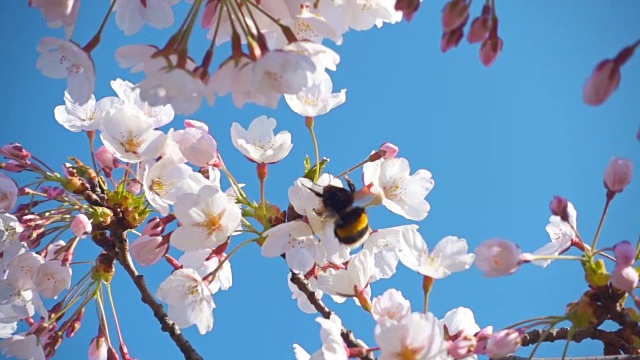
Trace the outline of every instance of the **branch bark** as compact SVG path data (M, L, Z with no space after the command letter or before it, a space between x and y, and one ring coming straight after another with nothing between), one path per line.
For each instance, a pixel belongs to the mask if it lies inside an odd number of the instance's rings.
M298 289L304 293L307 298L314 307L325 319L329 319L334 312L328 308L310 287L308 282L303 276L292 271L291 274L291 281ZM363 347L368 348L368 347L363 341L356 338L352 331L343 326L341 330L341 336L343 340L349 348ZM359 358L363 360L374 360L373 353L369 352L366 356Z
M203 358L183 335L178 327L174 322L170 320L164 309L163 305L157 302L147 286L143 275L139 274L133 264L129 251L128 239L123 231L112 231L112 235L116 243L116 250L111 254L120 264L128 274L141 294L141 299L153 312L154 317L157 319L161 326L162 331L168 333L170 337L180 350L184 356L185 360L203 360Z

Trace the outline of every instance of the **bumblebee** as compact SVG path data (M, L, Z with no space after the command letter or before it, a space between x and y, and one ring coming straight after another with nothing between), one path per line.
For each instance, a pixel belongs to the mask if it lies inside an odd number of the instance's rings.
M355 185L347 177L348 189L331 185L326 185L321 192L315 190L310 188L312 192L321 198L325 211L323 215L326 214L333 218L334 224L334 234L339 242L353 249L361 244L369 237L370 229L366 212L363 207L353 206L356 192Z

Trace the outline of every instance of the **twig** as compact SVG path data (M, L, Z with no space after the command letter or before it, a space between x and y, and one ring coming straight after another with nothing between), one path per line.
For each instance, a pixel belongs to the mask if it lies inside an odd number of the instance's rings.
M174 322L170 320L167 314L164 310L163 305L157 302L149 290L143 275L138 273L133 264L129 251L129 246L128 241L123 231L112 231L112 235L116 242L117 252L113 255L129 275L140 292L142 302L151 308L155 317L161 325L161 330L168 333L171 338L183 354L186 360L203 360L203 358L192 346L188 340L184 337L179 328Z
M291 281L300 291L304 293L307 298L314 307L325 319L329 319L334 312L328 308L310 287L308 282L303 276L292 271L291 274ZM349 348L363 347L367 347L363 341L356 338L352 331L343 326L341 330L341 336L342 338ZM360 358L363 360L374 360L372 353L370 352L365 356Z
M582 357L566 357L565 360L640 360L640 355L618 355L616 356L604 356ZM510 356L498 359L492 359L495 360L527 360L529 357L524 357L512 355ZM561 360L561 358L534 358L537 360Z
M610 332L598 329L588 328L589 329L576 330L571 341L578 343L586 339L600 340L604 345L609 344L622 351L627 354L632 354L636 349L631 345L625 342L618 332ZM569 334L569 328L565 328L551 329L541 342L554 342L560 340L566 340ZM522 346L526 346L538 343L544 331L537 329L527 332L523 337ZM583 358L586 359L612 359L616 358L625 359L640 359L640 355L629 355L627 356L608 356ZM577 358L566 358L569 359L579 359ZM535 359L542 360L540 358Z

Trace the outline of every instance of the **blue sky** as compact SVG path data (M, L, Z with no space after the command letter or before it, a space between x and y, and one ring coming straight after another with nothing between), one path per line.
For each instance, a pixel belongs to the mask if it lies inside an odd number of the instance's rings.
M490 237L503 237L517 242L524 251L533 251L547 242L548 203L555 194L567 197L577 206L579 232L591 242L604 203L603 172L612 156L625 156L640 165L640 144L636 138L640 119L640 59L637 55L623 67L620 87L603 106L593 108L582 103L582 86L597 63L640 38L640 4L636 1L544 1L530 2L496 1L504 50L490 70L480 64L477 46L465 43L445 54L440 54L440 13L445 1L425 2L413 20L365 32L348 32L340 48L341 62L333 75L334 89L347 88L347 103L315 121L322 156L332 159L327 170L336 175L359 161L387 140L400 146L400 156L408 158L413 171L423 168L432 172L436 186L427 198L433 208L428 217L418 225L430 248L445 235L467 238L471 249ZM204 358L292 358L291 343L298 343L311 352L320 347L319 328L312 315L300 313L288 289L286 264L280 259L264 259L255 245L242 249L232 261L234 284L229 291L216 294L215 328L203 337L192 327L184 332ZM35 69L37 41L46 36L62 37L64 32L47 28L39 12L28 8L24 0L0 13L0 38L5 45L0 76L4 81L0 143L18 142L58 170L70 154L88 160L86 136L66 131L53 119L53 107L62 104L65 81L45 78ZM527 265L510 277L487 280L475 268L435 283L430 309L439 317L458 305L473 309L479 325L499 328L530 317L562 314L566 304L579 298L586 288L578 262L555 262L545 269ZM270 168L267 195L270 201L285 207L287 189L302 172L304 155L313 155L312 143L301 117L291 111L282 100L277 110L248 106L239 111L226 96L217 99L215 107L204 107L190 118L207 122L232 172L255 198L259 195L254 166L232 147L229 132L232 121L246 126L262 113L278 119L278 129L291 131L294 147L288 158ZM138 358L179 358L179 352L157 323L120 267L113 284L121 324L131 355ZM118 46L136 43L164 43L171 32L144 28L137 36L125 37L111 19L102 44L93 53L97 69L96 98L113 95L108 81L120 77L136 83L142 79L118 68L112 54ZM636 179L613 203L599 244L606 247L625 239L635 242L640 232L637 206L640 195L640 179ZM414 311L422 309L421 278L401 266L394 278L373 284L374 296L394 286L412 301ZM326 297L327 305L338 312L346 325L369 344L373 344L373 319L350 301L338 306ZM95 313L87 312L80 333L64 342L57 355L61 359L82 359L97 328ZM83 44L92 36L108 4L83 2L74 40ZM369 210L371 226L377 229L409 223L405 219L381 208ZM161 263L142 270L153 292L170 271L168 265ZM570 347L572 356L597 355L602 346L591 341ZM75 260L92 260L98 253L88 239L81 245ZM539 355L558 356L562 345L544 345ZM473 3L471 18L479 15L482 3ZM228 52L226 47L215 55L218 64ZM184 117L177 116L171 126L181 128ZM77 276L90 268L80 265L73 271ZM179 5L177 20L186 12L184 3ZM197 40L193 49L204 49L205 42Z

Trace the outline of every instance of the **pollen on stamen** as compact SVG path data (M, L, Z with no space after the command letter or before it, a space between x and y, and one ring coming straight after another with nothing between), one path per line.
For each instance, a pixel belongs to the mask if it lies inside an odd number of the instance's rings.
M136 138L130 130L124 140L125 141L121 141L121 145L125 148L126 151L130 153L137 154L137 152L141 145L139 141L140 140Z

